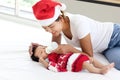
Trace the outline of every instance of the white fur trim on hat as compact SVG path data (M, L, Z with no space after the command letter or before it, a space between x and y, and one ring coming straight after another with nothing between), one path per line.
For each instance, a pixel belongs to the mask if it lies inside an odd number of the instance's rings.
M61 5L60 10L64 11L65 9L66 11L66 5L63 3L61 3L62 7Z

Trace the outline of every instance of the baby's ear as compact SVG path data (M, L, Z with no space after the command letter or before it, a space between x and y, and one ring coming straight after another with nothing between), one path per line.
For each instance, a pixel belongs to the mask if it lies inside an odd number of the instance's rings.
M32 49L33 54L35 54L35 51L38 46L33 46Z

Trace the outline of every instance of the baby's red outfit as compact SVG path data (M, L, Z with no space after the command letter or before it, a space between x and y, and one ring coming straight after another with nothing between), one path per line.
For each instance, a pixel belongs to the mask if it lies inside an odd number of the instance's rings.
M84 61L88 61L89 59L86 55L79 53L71 53L63 54L51 53L49 54L48 55L49 65L48 69L56 72L64 72L68 71L77 72L82 70L82 66Z

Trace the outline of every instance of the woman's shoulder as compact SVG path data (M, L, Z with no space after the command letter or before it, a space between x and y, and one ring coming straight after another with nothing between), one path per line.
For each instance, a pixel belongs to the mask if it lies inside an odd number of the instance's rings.
M73 13L75 14L71 13L65 12L66 17L67 16L79 18L79 17L83 18L87 18L87 16L79 14Z
M64 14L69 17L70 21L76 23L85 22L89 20L90 19L86 16L79 14L67 13Z

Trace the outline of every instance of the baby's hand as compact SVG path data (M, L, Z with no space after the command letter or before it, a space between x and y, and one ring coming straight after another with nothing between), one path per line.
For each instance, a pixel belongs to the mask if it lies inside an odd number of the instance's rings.
M47 61L45 61L41 56L39 59L40 64L41 62L43 66L47 68L48 68L49 65Z
M40 64L41 63L45 62L44 61L44 60L41 56L39 59Z

